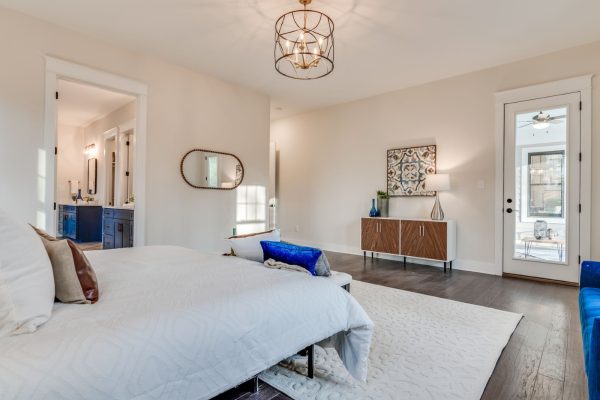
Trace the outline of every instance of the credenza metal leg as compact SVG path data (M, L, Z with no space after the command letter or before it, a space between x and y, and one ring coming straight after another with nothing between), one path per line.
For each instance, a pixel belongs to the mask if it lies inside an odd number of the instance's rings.
M364 262L366 262L367 252L365 251L363 251L364 258Z
M444 273L446 273L447 262L444 262Z
M453 261L450 261L449 263L450 271L452 271L453 263Z
M371 261L375 260L374 259L374 252L371 252Z
M403 264L404 268L406 268L407 259L408 258L404 257L403 262L404 266Z

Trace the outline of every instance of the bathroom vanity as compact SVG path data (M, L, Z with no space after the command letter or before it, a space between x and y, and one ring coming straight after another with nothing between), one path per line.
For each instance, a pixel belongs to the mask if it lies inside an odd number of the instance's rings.
M62 237L67 238L79 243L99 242L102 241L102 207L95 205L74 205L60 204L58 208L58 235Z
M134 211L135 210L126 208L105 207L103 211L103 236L102 234L103 249L109 249L133 247Z

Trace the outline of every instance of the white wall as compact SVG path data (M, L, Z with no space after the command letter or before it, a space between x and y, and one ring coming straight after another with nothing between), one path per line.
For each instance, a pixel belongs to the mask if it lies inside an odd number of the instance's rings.
M494 187L495 183L494 110L496 92L600 71L600 42L431 83L271 122L271 140L276 142L279 150L279 220L285 239L320 245L327 249L357 253L360 248L360 218L367 215L376 190L386 188L386 149L437 143L437 171L451 174L452 191L440 195L446 217L458 220L457 267L486 272L501 273L494 268L494 241L502 239L494 237ZM600 259L600 143L598 139L600 115L600 75L593 79L593 155L593 209L592 256ZM390 215L401 216L427 217L433 205L433 198L392 198L390 204ZM485 184L483 189L478 188L478 182Z
M57 146L59 150L59 154L57 158L57 203L62 204L72 204L71 195L69 191L69 180L79 181L79 186L85 194L85 187L86 183L83 165L83 158L84 142L82 128L65 125L58 125L58 135Z
M43 154L44 101L53 99L44 99L45 55L50 55L148 83L147 160L147 215L146 236L148 244L175 244L215 251L225 248L222 238L228 235L235 223L234 191L198 190L187 186L180 177L179 160L188 149L198 147L235 153L243 161L246 173L244 183L268 185L269 117L269 99L262 94L162 61L109 45L103 42L0 7L0 52L2 56L0 80L0 206L21 220L34 223L43 211L43 205L39 200L45 177Z

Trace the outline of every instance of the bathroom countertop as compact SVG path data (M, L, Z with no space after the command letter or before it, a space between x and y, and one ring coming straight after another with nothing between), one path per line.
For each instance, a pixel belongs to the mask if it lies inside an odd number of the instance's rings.
M75 204L61 203L58 205L68 206L85 207L103 207L102 205L96 204L84 204L86 203L79 204Z
M111 209L115 209L130 210L134 210L135 208L136 207L126 206L104 206L104 208Z

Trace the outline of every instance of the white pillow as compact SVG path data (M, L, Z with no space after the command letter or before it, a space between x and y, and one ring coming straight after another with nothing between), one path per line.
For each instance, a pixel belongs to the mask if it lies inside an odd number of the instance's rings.
M54 300L55 292L53 274L50 260L38 235L27 224L20 224L12 220L7 214L0 210L0 337L33 332L42 324L50 318Z
M228 239L229 243L234 254L239 257L263 263L264 257L262 247L260 243L262 241L273 241L280 242L280 233L279 229L274 229L274 230L267 232L250 235L246 235L238 237L233 237Z

